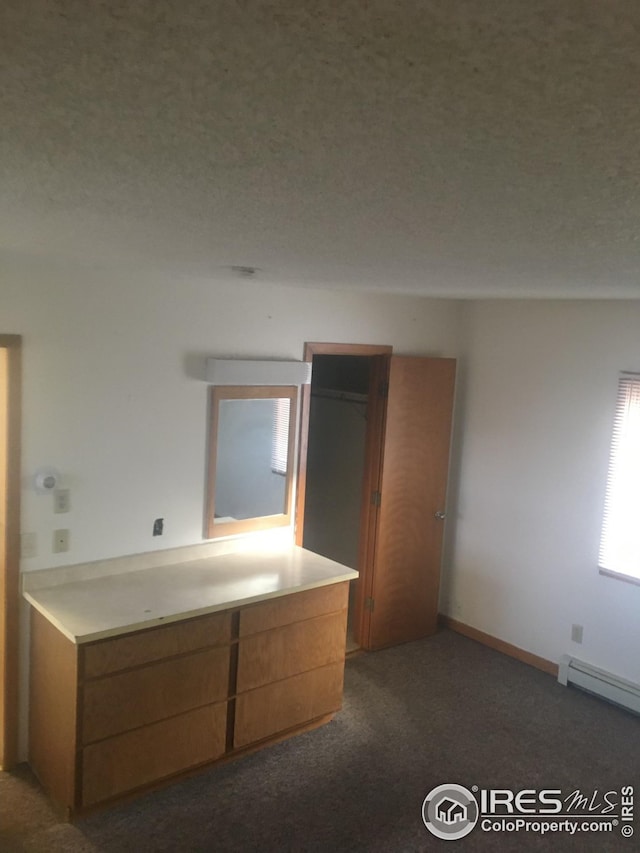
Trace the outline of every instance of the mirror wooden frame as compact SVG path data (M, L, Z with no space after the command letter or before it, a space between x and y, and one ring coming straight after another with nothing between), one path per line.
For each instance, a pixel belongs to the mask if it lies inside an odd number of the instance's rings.
M297 386L211 386L210 393L207 494L205 527L205 537L211 539L225 537L291 525L292 517L297 402L298 390ZM287 398L290 403L284 513L215 523L215 493L219 407L220 402L224 400L236 400L281 399Z

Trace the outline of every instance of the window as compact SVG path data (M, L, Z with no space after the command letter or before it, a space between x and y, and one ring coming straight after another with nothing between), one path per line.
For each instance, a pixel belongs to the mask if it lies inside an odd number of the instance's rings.
M619 380L608 475L599 559L599 566L601 570L640 582L640 374L622 373Z

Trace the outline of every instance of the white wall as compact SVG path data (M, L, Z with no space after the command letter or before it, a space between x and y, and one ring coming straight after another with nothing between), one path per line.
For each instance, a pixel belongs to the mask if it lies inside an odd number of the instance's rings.
M443 610L455 618L554 661L566 650L640 682L640 587L598 575L596 561L617 371L640 368L640 303L483 302L465 306L448 301L296 289L255 281L228 284L108 273L98 269L69 269L17 259L0 268L2 332L24 335L23 470L22 530L38 533L38 557L23 560L22 571L202 542L203 531L207 387L202 378L206 355L301 358L305 340L391 344L397 353L457 356L464 336L468 343L458 376L464 394L455 416L462 449L457 507L458 462L454 460L442 602ZM36 495L30 484L35 469L48 463L59 468L71 490L72 512L54 516L51 497ZM71 528L70 553L51 554L51 534L56 527ZM584 624L584 645L570 643L571 623ZM153 518L165 517L165 536L151 538Z
M22 560L21 571L26 571L199 543L203 540L208 387L202 379L206 355L302 359L305 340L390 344L400 353L455 355L459 347L459 304L448 301L295 289L259 281L225 283L109 272L96 268L66 268L29 259L3 259L0 268L1 332L23 334L23 451L22 530L37 533L38 556ZM51 495L37 495L32 486L33 473L43 464L57 467L71 493L71 513L55 516ZM21 756L26 756L27 666L28 641L25 605L22 638L21 707ZM71 529L71 551L54 555L51 549L52 531L57 528ZM165 535L152 538L153 519L165 518Z
M617 376L620 369L640 370L640 303L608 302L559 303L545 302L483 302L466 307L468 342L464 398L458 413L463 422L458 503L454 543L443 578L442 609L452 617L553 661L566 652L640 682L640 587L598 574L597 558ZM584 625L583 645L570 642L571 623Z
M38 534L38 556L23 561L22 571L197 543L202 540L206 465L207 386L202 379L206 355L301 359L305 340L391 344L401 353L456 355L458 344L459 304L445 301L286 288L258 280L218 284L205 280L176 280L110 273L97 269L68 269L15 258L0 268L2 332L24 335L23 474L22 529ZM29 480L41 465L57 466L71 492L72 512L54 516L51 495L36 495ZM66 554L51 553L52 530L67 526L71 532L71 550ZM152 526L155 517L165 518L165 535L152 538Z

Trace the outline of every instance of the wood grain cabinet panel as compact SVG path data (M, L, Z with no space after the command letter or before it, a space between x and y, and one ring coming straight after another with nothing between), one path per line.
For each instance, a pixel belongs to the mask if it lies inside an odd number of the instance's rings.
M227 699L229 671L229 647L220 647L169 660L84 683L82 740L85 744L207 704Z
M138 632L121 637L99 641L86 647L84 651L84 664L83 673L85 678L97 677L128 668L213 646L228 644L231 638L231 617L229 612L221 612Z
M82 805L86 807L193 767L219 758L225 751L227 702L206 707L102 741L85 748L82 755Z
M266 745L267 739L292 734L310 725L318 725L341 707L349 583L342 582L250 605L78 646L72 643L38 612L32 610L31 664L30 763L50 794L69 816L131 792L138 791L254 744Z
M240 613L239 637L242 637L308 619L320 615L347 609L349 582L343 582L300 592L284 597L274 599L245 608Z
M236 700L234 747L240 748L339 710L342 700L344 660L331 665L295 676L239 695Z
M30 705L29 710L29 761L44 786L61 806L69 808L74 802L77 713L77 647L36 610L31 609Z
M239 640L237 684L238 693L343 659L345 646L347 610L296 623Z

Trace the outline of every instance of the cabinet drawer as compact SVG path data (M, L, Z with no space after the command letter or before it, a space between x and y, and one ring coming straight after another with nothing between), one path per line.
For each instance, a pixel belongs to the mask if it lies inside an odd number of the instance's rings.
M229 679L229 647L220 647L154 664L85 683L83 690L82 740L84 744L160 720L200 706L226 699Z
M276 598L244 609L240 612L239 636L241 637L289 624L316 616L344 609L348 607L348 582L342 582Z
M345 610L258 634L239 640L237 687L238 693L343 659L345 643L347 611Z
M122 637L99 641L86 646L84 650L84 678L97 677L120 670L140 665L171 656L230 642L231 632L231 617L229 613L222 612L142 631Z
M88 806L219 757L225 752L227 706L226 702L196 710L86 747L82 754L82 806Z
M253 690L237 697L234 737L234 747L239 748L336 711L341 707L342 696L344 661L301 674L288 679Z

